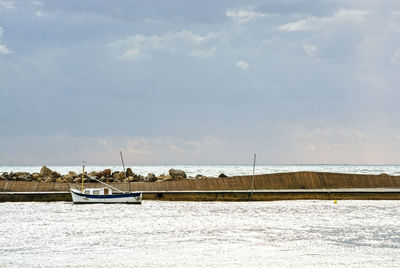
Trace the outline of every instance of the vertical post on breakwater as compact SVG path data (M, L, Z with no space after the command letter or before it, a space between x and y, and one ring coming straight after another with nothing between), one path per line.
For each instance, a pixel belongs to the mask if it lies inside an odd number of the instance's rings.
M82 177L82 182L81 191L83 194L84 186L84 181L85 167L85 163L83 160L83 164Z
M255 168L256 158L256 154L254 154L253 170L252 182L251 191L251 198L253 197L254 185Z
M127 180L128 190L130 193L130 183L127 177L126 178L126 173L124 163L122 152L121 150L120 153L120 154L123 167L124 175L126 180Z

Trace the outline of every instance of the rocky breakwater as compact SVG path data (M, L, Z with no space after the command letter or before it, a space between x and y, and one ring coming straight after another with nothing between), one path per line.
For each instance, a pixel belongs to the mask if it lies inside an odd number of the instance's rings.
M169 170L168 174L162 174L158 176L152 173L150 173L146 176L135 174L131 168L127 168L126 172L120 171L113 171L110 169L106 169L99 171L85 172L85 182L96 182L95 179L108 183L135 182L153 182L172 181L190 179L195 179L208 178L200 174L194 177L188 177L185 172L181 170L171 169ZM0 180L13 181L24 181L47 182L70 183L82 183L82 173L76 173L71 171L63 175L44 166L43 166L39 173L17 172L5 172L0 175Z

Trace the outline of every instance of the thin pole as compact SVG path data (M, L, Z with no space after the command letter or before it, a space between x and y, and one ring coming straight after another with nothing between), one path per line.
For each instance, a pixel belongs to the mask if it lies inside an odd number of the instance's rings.
M82 182L81 191L83 194L84 186L84 176L85 170L84 172L85 168L85 165L83 165L82 178ZM85 163L84 161L83 163Z
M256 154L254 154L253 170L252 182L251 191L251 197L253 197L254 185L255 168L256 160Z
M126 174L124 162L123 158L122 151L120 151L120 155L123 167L124 174L127 181L128 189L129 193L130 191L130 185L129 180L126 176Z

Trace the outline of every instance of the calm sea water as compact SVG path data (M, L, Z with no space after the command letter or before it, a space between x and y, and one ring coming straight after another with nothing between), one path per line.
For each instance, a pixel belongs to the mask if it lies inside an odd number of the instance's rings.
M141 205L74 205L64 202L42 203L0 203L0 267L201 267L379 267L400 267L400 201L339 201L337 205L330 201L238 202L233 203L221 202L168 202L146 201Z
M257 165L255 172L257 174L263 174L284 172L307 171L335 172L361 174L378 174L385 173L391 175L400 175L400 165ZM157 175L164 174L168 174L168 170L172 168L184 170L188 176L195 176L199 174L207 176L217 176L222 173L223 173L229 176L238 175L248 175L252 174L253 167L250 165L240 165L222 166L214 165L212 166L129 166L135 174L146 175L149 173L153 173ZM23 171L32 173L40 171L41 166L0 166L0 173L14 171ZM82 168L81 166L50 166L48 167L62 174L66 174L70 171L81 172ZM84 168L88 171L99 171L108 168L114 171L119 171L123 170L122 166L88 166Z

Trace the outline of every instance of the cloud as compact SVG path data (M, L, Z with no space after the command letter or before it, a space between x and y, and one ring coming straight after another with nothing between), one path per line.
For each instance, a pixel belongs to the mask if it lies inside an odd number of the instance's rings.
M399 141L396 133L386 133L383 138L380 131L363 130L349 127L333 127L322 126L306 128L296 127L292 132L294 146L297 156L306 159L306 163L336 163L341 164L345 163L362 164L381 164L396 163L395 156L398 150L393 150L393 146L399 145Z
M226 16L231 18L235 20L236 22L240 23L244 23L257 18L265 17L267 15L265 14L253 11L252 9L244 9L236 10L228 9L225 14L226 14Z
M215 33L211 33L204 35L197 34L187 30L185 30L178 32L171 32L161 35L153 35L147 36L138 34L114 41L105 46L112 49L118 54L117 58L124 60L134 60L147 57L151 54L151 51L162 51L174 54L182 53L194 57L203 58L213 56L216 50L214 46L210 46L209 42L219 35Z
M127 165L166 164L212 164L223 155L222 151L226 149L231 149L234 147L225 139L202 137L195 139L184 139L164 136L148 137L126 136L110 136L78 137L66 135L56 135L48 137L39 136L37 137L24 137L20 139L20 143L15 143L12 138L7 138L0 136L0 144L2 148L9 148L9 155L0 155L0 161L3 163L29 163L35 165L53 165L72 164L79 165L82 160L88 161L89 165L101 165L120 164L119 152L122 151ZM25 148L30 148L28 153Z
M326 17L319 17L310 16L304 19L299 20L295 22L290 23L279 26L278 29L282 31L294 32L301 31L320 30L324 30L327 26L334 25L344 25L346 26L350 24L357 24L362 22L369 13L370 12L358 10L346 10L342 9L338 11L332 16Z
M9 9L13 9L17 8L15 6L15 2L13 1L8 1L0 0L0 8Z
M192 57L199 58L207 58L211 57L215 55L216 51L217 50L215 46L211 47L213 48L208 49L198 50L194 50L190 51L188 55Z
M9 49L5 46L5 45L1 43L1 38L3 34L3 30L1 26L0 29L0 53L5 54L9 54L14 53Z
M393 64L400 65L400 48L398 49L397 49L393 55L390 60Z
M250 66L249 64L241 60L237 62L236 65L238 68L245 70L249 68Z
M44 4L44 2L40 1L32 1L32 4L35 6L43 6Z
M318 51L318 47L314 45L310 44L303 44L303 48L306 53L309 57L315 57L315 53Z

